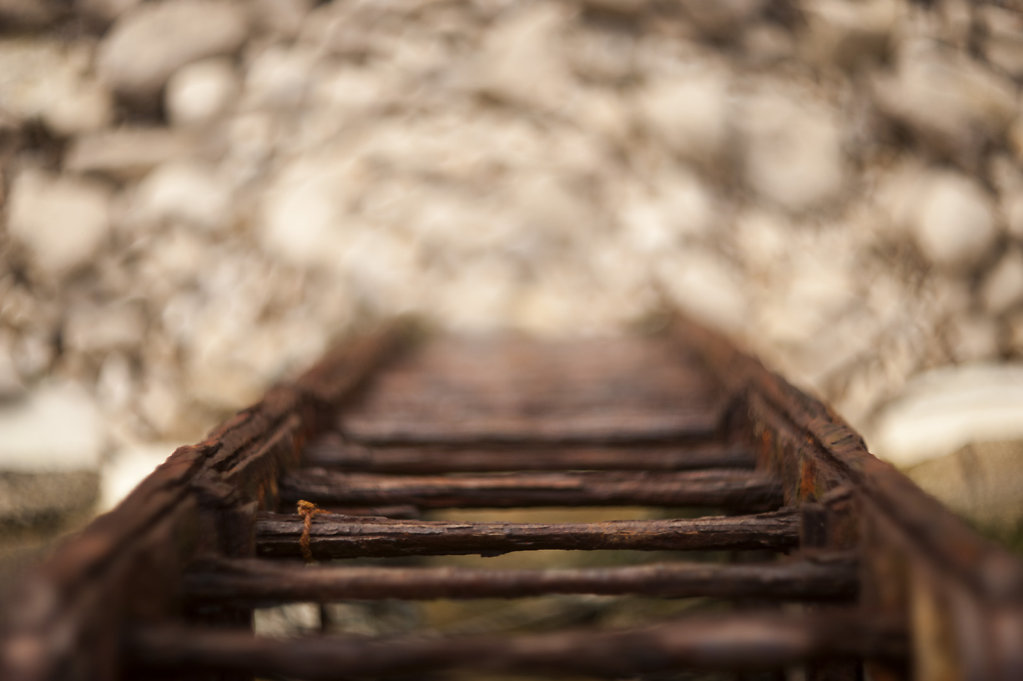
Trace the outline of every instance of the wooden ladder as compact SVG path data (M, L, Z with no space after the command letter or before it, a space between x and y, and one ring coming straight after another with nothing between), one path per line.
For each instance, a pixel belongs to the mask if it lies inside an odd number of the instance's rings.
M984 540L892 468L869 455L860 438L824 405L799 391L719 336L681 317L672 317L659 333L607 339L536 340L510 335L468 338L426 334L400 322L344 345L295 381L277 386L195 446L181 447L122 503L63 546L17 588L0 641L0 678L21 681L150 678L507 678L507 674L607 678L904 679L1023 679L1023 567L1018 559ZM317 626L299 636L275 637L253 629L253 612L285 603L319 603ZM358 634L327 603L408 602L401 626L376 623L373 636ZM530 625L494 626L513 598L553 615ZM486 625L466 631L466 618Z

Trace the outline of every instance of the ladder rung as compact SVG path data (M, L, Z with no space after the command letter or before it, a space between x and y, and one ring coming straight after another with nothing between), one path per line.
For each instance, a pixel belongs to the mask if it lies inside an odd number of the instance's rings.
M375 416L371 419L351 417L341 422L340 429L346 438L365 445L516 445L544 444L551 445L635 445L655 443L680 443L711 440L717 435L721 410L715 407L662 414L640 414L618 415L599 412L564 416L555 421L542 421L527 417L515 418L488 415L464 420L425 418L421 419Z
M799 517L792 509L761 514L741 516L714 516L690 519L624 520L589 523L533 523L408 520L358 517L321 513L312 517L308 543L313 556L319 559L350 557L475 554L495 555L514 551L533 550L781 550L797 546L799 538ZM292 557L302 555L300 541L305 531L305 521L297 515L264 513L257 519L255 530L258 554L266 556Z
M749 449L713 443L690 446L603 447L567 448L534 447L526 448L473 447L466 449L430 447L406 447L372 448L346 442L339 434L325 437L311 444L303 455L306 465L366 472L416 474L471 472L581 470L641 470L654 471L720 468L753 468L756 462L754 454Z
M325 602L352 599L448 599L513 598L557 594L634 595L676 598L691 597L828 600L853 598L857 591L857 565L851 554L838 554L805 560L748 564L727 564L703 562L672 562L620 567L525 570L496 570L456 567L411 567L307 566L255 559L219 560L202 563L185 576L185 590L192 599L250 604L301 601Z
M607 677L628 677L636 674L681 669L775 669L808 660L827 658L898 658L906 654L907 642L904 624L881 616L854 612L817 615L742 612L734 614L698 616L642 628L606 631L574 630L518 636L404 637L321 636L282 640L255 636L248 632L174 627L137 627L129 632L126 647L132 662L149 670L195 668L321 681L355 677L371 677L454 668L520 673L569 673Z
M312 469L304 469L287 475L281 483L281 497L289 503L304 499L322 505L412 505L424 508L495 508L551 506L628 505L713 507L750 511L767 510L779 507L783 501L783 490L777 481L760 472L724 470L688 472L545 472L444 476L393 476Z

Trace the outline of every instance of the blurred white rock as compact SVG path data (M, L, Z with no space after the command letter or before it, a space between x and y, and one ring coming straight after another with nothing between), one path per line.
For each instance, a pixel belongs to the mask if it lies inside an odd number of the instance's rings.
M754 68L768 68L782 65L793 60L796 55L796 43L793 33L782 26L771 22L762 22L749 25L741 32L741 48L745 62Z
M123 14L139 5L144 0L75 0L75 5L95 20L99 20L103 22L112 22Z
M307 100L314 74L314 68L318 55L312 49L297 47L286 48L275 44L263 50L247 65L242 106L248 109L292 109L300 106Z
M135 397L136 388L130 361L124 352L113 352L105 357L101 366L96 380L95 393L98 401L108 415L111 411L119 415L127 411Z
M185 131L167 128L125 126L76 137L72 142L65 157L64 169L73 173L94 173L120 181L137 179L161 164L198 155L201 147L199 140Z
M789 268L770 289L776 303L758 311L760 320L757 325L768 333L772 341L783 344L812 344L832 325L852 308L857 296L855 273L845 266L838 254L819 254L802 250L797 250L786 259ZM830 345L829 350L842 355L842 349Z
M596 139L605 140L611 145L624 146L628 144L632 129L631 113L623 99L612 92L594 89L582 92L578 106L577 113L581 126L592 132Z
M217 254L212 250L203 233L193 230L171 229L153 236L148 249L140 257L134 270L135 279L144 293L152 299L163 301L153 318L166 317L178 298L195 295L195 283L201 272L208 271Z
M626 32L611 30L574 30L564 36L564 56L574 73L586 81L614 85L624 84L636 76L635 48L639 40L637 36ZM622 1L612 0L612 4L627 4L629 0ZM645 4L646 0L631 3L636 5ZM623 9L618 13L625 14L628 10Z
M143 179L137 186L130 218L136 227L142 229L168 225L186 225L207 232L222 232L232 228L234 206L231 188L218 171L206 164L192 162L175 162L161 165Z
M867 436L873 451L880 456L900 466L908 466L951 453L971 442L1023 439L1023 419L1018 418L1023 411L1023 367L1018 364L976 364L934 370L915 377L901 396L880 410Z
M315 0L249 0L246 4L251 15L253 24L259 31L283 38L290 39L296 37L301 29L303 21L313 6Z
M146 357L144 366L153 368L140 378L141 398L133 406L136 414L144 419L148 427L145 431L145 439L161 439L166 441L195 442L214 425L239 408L236 404L229 407L212 407L193 395L190 387L187 348L163 342L164 347L154 350L145 347ZM173 352L177 356L166 356ZM154 361L159 356L160 362Z
M53 331L42 324L36 324L37 328L21 334L14 342L11 353L15 368L23 381L27 383L39 379L49 371L56 355Z
M500 327L507 324L512 316L515 293L518 286L518 277L514 263L504 258L491 256L475 258L459 269L456 275L443 281L437 303L437 315L448 325L461 331L478 332Z
M83 470L55 471L7 471L0 475L0 521L6 526L20 528L31 527L33 532L44 534L55 525L67 529L68 524L79 524L94 514L99 484L99 474L95 469ZM5 539L5 556L9 559L17 555L19 547L16 540Z
M895 164L878 172L874 180L873 202L880 212L875 228L880 234L889 231L893 228L898 236L912 235L912 226L916 219L927 185L926 181L932 174L928 166L918 159L910 157L898 160Z
M1010 192L1007 196L1003 195L1003 209L1005 214L1007 230L1011 236L1023 241L1023 191L1016 192Z
M187 372L184 382L184 389L189 398L205 407L227 413L246 407L255 402L268 386L264 378L253 372L252 368L232 361L225 353L215 355L198 355L192 358L186 368Z
M926 15L915 13L909 13L909 20L903 30L912 37L934 34L947 44L959 49L967 49L971 38L971 33L978 31L977 13L970 0L944 0L930 23Z
M992 249L998 236L991 201L982 188L969 178L951 171L934 171L922 180L922 189L910 227L913 238L926 259L935 266L952 271L966 271L978 265Z
M585 230L580 233L580 227L594 229L599 218L585 195L567 179L555 173L529 173L517 178L516 182L507 188L506 202L511 220L519 226L511 232L506 247L519 256L528 258L556 252L572 243L574 239L586 239Z
M420 277L424 274L418 250L411 240L392 230L384 230L365 227L351 230L346 236L336 262L336 270L346 283L345 288L359 301L384 314L398 313L407 310L407 299L420 299L429 292L418 290ZM441 244L441 252L446 251Z
M396 211L388 215L379 204L366 216L389 216L388 224L400 224L410 238L408 242L426 250L447 261L453 261L479 249L490 249L499 250L508 246L507 239L514 234L503 220L496 219L484 225L479 224L480 207L478 203L450 193L438 191L410 190L402 195L400 186L397 191L387 195L375 197L380 203L391 202ZM385 237L373 230L369 238L379 246L386 253L389 249ZM367 269L365 263L349 257L345 260L359 270Z
M321 66L317 77L311 84L310 100L312 104L311 110L306 114L314 114L317 109L322 109L324 115L344 120L366 110L381 102L392 84L386 73L382 74L370 69L341 62L343 63L326 63Z
M1023 194L1023 171L1018 160L1019 156L1012 153L1016 148L1007 149L999 149L994 151L986 162L985 173L989 178L992 187L1003 199L1008 200L1015 196ZM1023 120L1022 117L1017 119L1017 123Z
M13 341L8 334L0 334L0 403L17 398L23 395L26 388L16 367L13 357Z
M0 0L0 22L10 29L19 30L37 30L46 28L59 18L64 10L62 3L51 0Z
M146 321L141 303L135 302L108 303L101 305L80 302L70 307L65 323L64 334L64 342L69 349L85 353L103 353L115 350L132 349L142 344L146 326Z
M715 2L707 2L703 0L682 0L679 4L682 10L699 31L712 38L733 38L748 26L754 23L766 4L765 0L719 0Z
M265 180L269 165L278 144L283 142L279 134L280 122L267 112L253 111L234 116L227 122L223 130L227 144L225 155L221 162L221 167L236 187L251 185L259 192L264 188L259 182ZM300 146L296 140L292 140L297 149L319 151L326 140L320 139L316 145Z
M89 264L107 239L110 225L110 194L104 185L88 180L58 176L40 170L26 169L17 174L13 181L8 216L7 231L14 241L24 247L37 267L48 275L59 275Z
M729 98L727 73L708 69L685 74L673 79L663 78L645 86L638 99L641 113L648 128L676 153L707 168L712 168L723 161L732 133L732 106Z
M692 249L667 254L657 261L654 272L658 280L673 302L699 319L727 332L740 333L748 327L751 313L747 290L741 275L718 257Z
M149 367L141 382L141 389L138 398L132 406L151 429L150 436L154 439L184 437L196 437L194 433L190 434L182 426L185 419L185 402L190 397L178 380L179 368L155 364Z
M263 390L275 381L287 378L288 374L306 369L327 350L328 331L320 320L292 312L285 314L275 325L251 329L246 338L246 342L237 347L231 354L231 361L243 367L262 384ZM246 402L237 402L231 407L240 409Z
M787 239L791 222L778 212L762 209L752 209L738 214L735 223L735 242L749 270L761 278L772 275L782 269L788 271L786 260L791 249Z
M586 8L606 12L616 13L624 15L632 15L639 14L648 9L650 4L649 0L583 0L579 3Z
M191 63L177 70L168 81L165 94L165 108L172 124L184 126L204 124L216 120L236 104L241 88L238 76L231 60L224 58L212 58Z
M122 15L102 41L96 63L98 73L117 92L135 101L150 101L159 94L173 73L187 64L204 58L234 53L242 44L247 33L247 16L242 4L219 0L164 0L144 3Z
M263 196L257 235L264 250L293 265L310 267L327 266L335 262L343 246L340 232L344 227L347 198L360 189L354 182L357 178L357 170L352 168L352 162L327 156L322 158L300 158L285 166L273 181Z
M998 357L1000 346L1000 331L998 323L990 317L971 312L957 315L950 319L944 334L944 340L951 354L951 361L958 363L968 363L994 360Z
M1005 350L1017 356L1023 355L1023 310L1008 314L1005 322L1007 333L1004 339L1005 343Z
M921 312L925 311L929 316L936 315L940 318L929 320L940 324L948 319L961 318L971 314L974 307L972 284L956 273L950 273L932 273L918 293L921 303L926 303L922 307Z
M1005 7L988 6L975 8L988 32L983 41L983 51L986 59L1015 78L1023 77L1023 20L1017 8Z
M806 22L805 33L800 45L807 59L814 63L833 65L839 68L848 69L875 64L885 60L893 42L905 9L900 0L865 0L858 2L846 2L842 0L816 0L801 5Z
M89 73L90 51L86 44L69 44L47 39L29 38L2 38L0 45L0 110L22 122L40 119L57 135L70 135L102 128L112 122L113 112L109 92Z
M309 10L303 21L296 42L353 61L364 61L374 50L375 40L380 32L379 12L385 12L387 8L378 3L323 3Z
M873 379L871 373L881 374L881 379L890 383L898 382L904 375L897 361L881 369L877 349L884 339L884 327L865 310L852 308L840 315L831 317L828 322L818 328L814 336L804 338L790 346L794 366L790 379L797 385L804 385L822 393L835 394L835 398L829 398L833 407L857 428L863 415L884 398L886 387L879 381L875 381L865 403L857 403L859 397L850 385L853 380L863 375L867 383ZM853 370L857 364L868 364L868 369ZM904 373L910 373L913 369L907 368Z
M711 234L721 217L721 208L708 187L697 175L678 171L670 175L652 191L639 186L635 187L625 196L620 207L620 219L625 240L635 250L642 253L659 253L677 248L689 240Z
M749 185L761 196L790 210L797 211L820 207L834 200L843 191L847 178L847 163L842 150L839 123L836 113L814 99L773 89L762 88L743 99L739 122L744 134L744 176Z
M253 631L259 635L272 636L292 636L312 633L320 630L322 621L319 606L315 603L289 603L285 605L269 608L257 608L253 614Z
M565 334L564 320L570 316L574 319L575 330L585 332L592 324L591 309L580 310L580 302L586 294L593 291L594 283L579 267L538 267L535 278L525 286L518 288L512 308L511 326L542 337L554 337Z
M1008 149L1014 157L1014 161L1018 163L1018 159L1023 158L1023 116L1017 116L1014 121L1010 124L1007 135L1008 141Z
M993 314L999 315L1023 303L1023 254L1018 250L1011 250L1003 255L991 271L986 275L981 292L981 298L987 310Z
M538 165L563 176L563 181L578 186L580 193L588 195L587 187L592 187L599 194L599 188L593 187L593 183L598 181L605 175L599 169L612 162L613 156L607 153L607 148L589 132L573 129L574 125L555 134L545 133L541 129L538 142L547 149L548 158L540 161ZM591 200L597 197L591 195Z
M514 13L500 22L486 35L481 51L469 64L472 86L487 95L506 102L551 110L559 110L566 106L575 86L565 62L558 49L559 42L557 36L564 30L568 18L567 7L554 3L541 3L517 8Z
M291 340L281 337L286 331L283 324L263 325L258 322L264 305L266 272L255 255L220 251L202 281L200 292L176 301L174 315L169 308L163 320L169 330L176 331L183 346L182 366L174 376L174 381L183 380L180 387L188 398L205 408L222 412L239 409L255 401L266 388L289 357L307 346L308 342L319 337L312 324L304 336L292 333L293 327L286 327Z
M945 456L924 461L905 471L908 476L929 494L935 497L954 512L966 517L974 525L980 527L986 536L1014 545L1019 541L1019 521L1023 516L1023 476L1019 476L1020 464L1023 459L1023 444L1019 441L999 441L983 440L973 442Z
M0 469L11 471L54 471L95 470L100 464L106 437L101 416L89 394L79 384L51 379L38 385L24 398L9 402L0 402Z
M905 40L898 50L897 67L893 76L879 71L874 80L874 101L881 112L907 127L925 144L942 154L953 154L964 163L972 164L979 149L986 142L1000 140L1017 112L1018 98L1014 83L1001 78L966 56L943 48L933 41L921 40Z
M169 457L179 445L161 442L151 442L118 448L105 460L100 479L100 494L97 511L103 512L111 509L122 500L147 476L151 473Z

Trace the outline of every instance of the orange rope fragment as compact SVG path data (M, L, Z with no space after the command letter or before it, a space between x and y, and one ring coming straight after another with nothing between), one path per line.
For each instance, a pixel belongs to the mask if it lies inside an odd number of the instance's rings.
M317 507L315 503L304 500L299 500L297 504L297 512L303 519L303 532L299 541L300 546L303 557L308 564L314 562L310 544L312 520L314 515L327 512Z

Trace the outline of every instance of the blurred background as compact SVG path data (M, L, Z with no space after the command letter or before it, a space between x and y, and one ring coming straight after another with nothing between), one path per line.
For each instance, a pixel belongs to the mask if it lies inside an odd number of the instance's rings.
M0 0L0 558L32 553L49 533L73 527L113 504L179 444L193 442L225 415L254 401L268 385L309 363L336 338L374 318L412 311L458 331L511 327L542 335L612 334L670 303L733 335L787 377L832 402L872 446L984 531L1019 548L1023 527L1023 132L1019 92L1023 69L1023 17L1011 3L890 0L334 0Z

